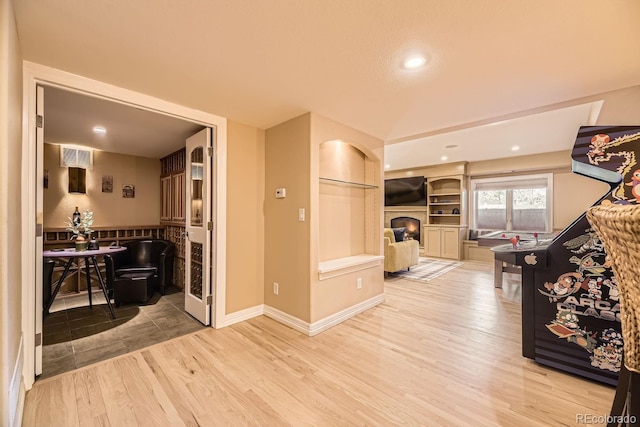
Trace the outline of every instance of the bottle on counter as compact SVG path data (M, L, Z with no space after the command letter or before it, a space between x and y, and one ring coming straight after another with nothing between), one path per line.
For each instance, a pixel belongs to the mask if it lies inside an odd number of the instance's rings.
M75 207L75 211L73 213L72 220L74 224L79 225L81 224L81 214L78 209L78 207Z

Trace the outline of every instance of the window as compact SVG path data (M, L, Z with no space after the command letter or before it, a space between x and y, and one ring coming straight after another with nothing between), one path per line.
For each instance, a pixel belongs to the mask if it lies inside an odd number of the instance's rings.
M538 175L520 176L508 178L471 179L472 197L471 224L474 229L487 230L526 231L552 231L552 198L553 174L542 174Z

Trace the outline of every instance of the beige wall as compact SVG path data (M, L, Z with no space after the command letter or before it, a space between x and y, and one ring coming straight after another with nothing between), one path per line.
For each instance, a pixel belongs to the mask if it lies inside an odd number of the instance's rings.
M543 173L552 172L554 177L553 210L553 228L557 230L564 229L609 190L608 185L603 183L571 172L571 161L570 150L556 152L467 163L465 168L463 164L440 165L432 167L418 168L411 170L397 171L386 173L385 178L394 178L412 175L423 175L429 177L459 173L466 169L469 176L478 178Z
M266 130L265 139L265 200L264 204L265 224L265 256L264 303L304 321L310 322L310 291L309 287L310 267L310 226L314 213L310 211L310 129L311 113L303 115ZM286 188L286 198L275 199L275 190L282 187ZM298 221L298 208L304 208L307 213L305 222ZM272 294L273 282L279 283L279 295Z
M59 166L59 145L44 144L44 168L48 170L49 186L43 192L44 228L65 228L67 217L71 216L77 205L82 213L86 209L94 212L94 227L158 225L160 220L160 161L156 159L124 155L102 151L94 151L94 167L86 172L87 193L83 194L68 193L68 169ZM102 193L102 176L113 175L113 193ZM135 185L135 198L122 198L122 187L125 183Z
M640 124L640 85L622 89L580 99L579 102L590 102L598 100L603 100L604 102L596 123L598 125L636 125Z
M345 206L343 193L321 196L319 178L322 173L331 174L330 178L380 183L382 174L383 141L312 113L308 113L266 130L265 146L265 270L264 303L306 322L313 323L383 293L383 266L319 281L318 274L321 247L333 256L341 257L363 253L381 255L382 214L381 190L373 191L353 207ZM341 250L330 240L323 246L321 233L333 232L325 224L335 219L330 206L321 207L321 201L326 202L335 196L339 199L334 209L347 217L348 227L339 230L346 235ZM333 164L326 163L338 149L346 151ZM275 199L275 189L286 187L286 198ZM334 146L322 144L334 140L341 140L352 146ZM356 290L356 275L363 278L363 289ZM299 208L305 208L306 216L304 221L298 221ZM355 235L361 240L356 247L348 242ZM273 295L273 282L279 283L279 295ZM359 220L353 219L354 211L360 216ZM341 252L347 246L349 253ZM357 231L361 227L369 232Z
M310 272L311 302L310 323L316 322L384 293L384 282L383 265L342 275L321 281L318 277L318 263L325 260L320 249L328 250L336 257L360 254L382 255L382 219L383 202L382 181L383 173L382 164L384 145L383 141L321 116L311 113L311 214L308 219L313 220L311 239L311 268ZM341 198L334 212L345 216L341 219L326 211L331 209L331 204L323 208L321 204L330 202L319 190L320 185L317 179L324 173L331 173L334 178L377 184L379 189L365 191L363 203L355 203L352 213ZM322 233L332 233L330 222L341 221L350 221L349 227L342 229L344 249L336 250L341 237L322 248L321 243L325 237ZM362 155L350 148L348 155L332 157L331 150L327 150L324 144L333 140L340 140L355 147ZM363 161L362 154L367 158L363 167L355 167L350 171L351 163ZM361 240L364 236L364 245L349 241L356 237ZM362 278L362 289L356 288L357 278ZM350 253L343 252L349 247Z
M0 387L2 393L0 400L0 425L10 425L10 411L15 409L10 407L10 392L9 388L13 373L22 356L19 352L22 326L21 259L21 248L22 220L21 209L22 197L33 197L33 193L23 195L21 191L21 165L22 161L21 140L22 99L22 61L12 5L10 0L0 0L0 193L3 199L0 205ZM12 397L16 398L20 390L14 390ZM17 372L21 384L22 372Z
M230 121L227 121L227 243L226 312L231 313L264 303L264 218L263 205L265 198L265 131Z

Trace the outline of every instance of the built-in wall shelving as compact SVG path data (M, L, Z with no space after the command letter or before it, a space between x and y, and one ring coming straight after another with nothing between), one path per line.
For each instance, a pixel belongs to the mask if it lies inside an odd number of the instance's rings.
M338 149L335 141L325 142L324 155L321 159L319 172L323 175L318 177L320 185L320 234L318 274L321 281L353 272L378 266L383 262L383 258L378 252L380 247L376 243L376 239L379 215L375 209L380 196L379 183L380 179L376 162L354 146L343 142ZM345 235L351 240L345 243Z
M466 192L464 175L456 175L454 176L435 177L427 179L427 223L424 227L425 255L430 256L455 259L461 259L462 253L462 241L466 236L465 205Z

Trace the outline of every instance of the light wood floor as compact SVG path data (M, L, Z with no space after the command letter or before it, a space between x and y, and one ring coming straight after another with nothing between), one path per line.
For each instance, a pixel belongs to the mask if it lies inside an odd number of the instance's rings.
M533 426L577 425L576 414L607 415L615 389L546 368L520 356L520 290L514 280L507 280L503 290L494 290L491 264L468 263L428 283L394 279L386 281L386 302L314 337L308 337L263 316L219 330L208 329L38 382L27 395L23 426L200 426L287 425L352 426L356 425Z

